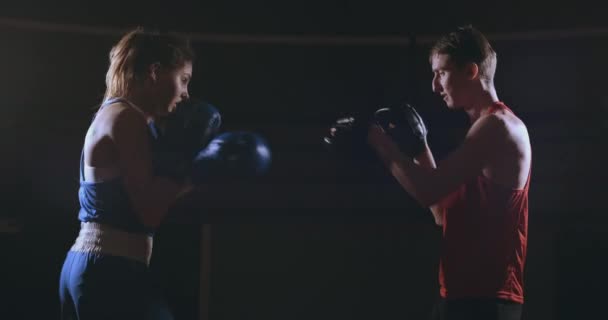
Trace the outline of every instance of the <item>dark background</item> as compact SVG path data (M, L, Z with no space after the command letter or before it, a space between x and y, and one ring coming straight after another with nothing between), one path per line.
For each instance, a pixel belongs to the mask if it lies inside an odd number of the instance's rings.
M407 100L415 104L430 128L429 142L439 160L455 147L467 128L464 114L448 111L431 92L431 75L427 58L428 46L437 35L455 26L471 23L487 34L499 55L496 82L498 96L528 124L533 150L525 319L578 319L600 315L606 283L606 211L605 131L608 127L608 95L606 91L608 23L600 6L582 0L568 6L549 1L523 2L409 2L365 1L300 2L272 1L125 2L41 1L3 2L0 6L0 78L1 216L19 227L19 233L0 233L0 319L56 319L58 314L57 285L61 263L79 228L76 220L79 153L87 125L102 96L109 49L125 28L142 25L192 34L198 57L190 92L215 104L224 116L226 130L241 129L263 133L273 150L273 168L268 176L252 184L222 187L212 195L197 192L175 206L173 215L157 233L152 266L179 320L199 317L199 283L201 223L211 224L208 319L425 319L436 296L439 229L432 225L429 212L416 206L383 172L352 171L328 155L319 142L329 123L342 112L373 109Z

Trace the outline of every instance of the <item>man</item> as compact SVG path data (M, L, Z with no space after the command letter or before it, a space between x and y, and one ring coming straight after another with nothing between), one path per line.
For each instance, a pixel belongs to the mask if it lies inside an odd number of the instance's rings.
M449 109L462 109L469 117L471 126L462 144L437 166L425 138L421 140L423 151L415 155L406 156L386 132L388 128L375 125L369 128L368 141L401 186L421 204L430 207L436 221L443 229L439 277L440 297L433 313L433 319L520 319L524 301L523 278L527 244L528 193L531 164L531 147L526 126L498 97L493 82L497 61L496 54L485 36L473 27L467 26L445 35L434 44L429 56L433 74L432 90L441 96Z

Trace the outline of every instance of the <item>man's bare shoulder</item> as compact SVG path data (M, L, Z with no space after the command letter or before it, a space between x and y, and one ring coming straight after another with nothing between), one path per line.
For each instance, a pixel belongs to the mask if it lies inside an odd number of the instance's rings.
M529 136L527 127L524 122L518 116L513 113L508 111L503 111L505 112L496 113L495 116L501 118L501 120L504 124L505 132L508 138L512 141L518 144L529 145Z
M514 114L508 111L500 111L481 117L471 126L470 135L477 135L481 134L489 136L496 140L496 142L502 141L506 142L511 141L528 140L528 132L525 123L518 117Z

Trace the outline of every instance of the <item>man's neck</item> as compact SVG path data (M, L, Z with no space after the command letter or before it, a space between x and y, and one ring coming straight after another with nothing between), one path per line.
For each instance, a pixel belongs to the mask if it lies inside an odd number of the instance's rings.
M499 101L496 91L493 86L490 88L484 88L479 94L475 95L471 102L469 106L464 108L472 124L476 121L481 117L487 115L490 108L493 104Z

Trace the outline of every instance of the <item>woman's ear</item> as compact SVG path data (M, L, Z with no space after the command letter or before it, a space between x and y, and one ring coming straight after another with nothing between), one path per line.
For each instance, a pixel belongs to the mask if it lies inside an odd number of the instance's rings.
M148 73L148 77L152 82L156 82L158 80L160 69L160 63L153 63L148 66L148 70L147 75Z

